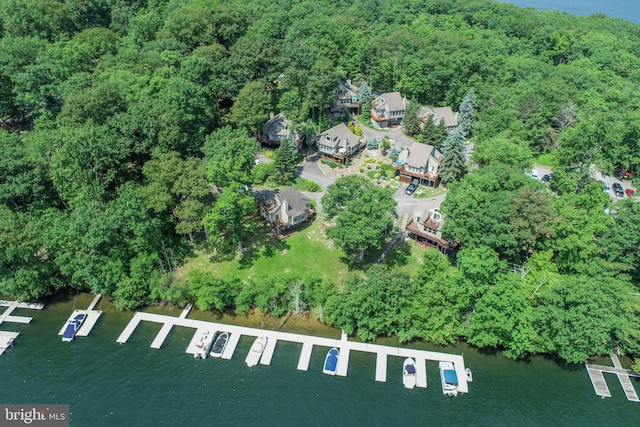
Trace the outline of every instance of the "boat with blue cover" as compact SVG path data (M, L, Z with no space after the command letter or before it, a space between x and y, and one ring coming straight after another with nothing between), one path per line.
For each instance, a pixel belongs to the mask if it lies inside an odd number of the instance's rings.
M69 320L65 329L62 337L62 341L67 342L72 341L78 331L86 318L86 313L79 313L72 318L74 319Z
M458 388L458 378L453 363L441 361L439 363L439 367L441 379L442 384L443 394L450 396L457 396Z
M323 369L323 373L330 375L336 375L337 369L339 358L339 350L336 348L331 348L326 355Z
M406 358L403 364L403 383L405 388L412 389L416 386L416 368L414 360L411 358Z

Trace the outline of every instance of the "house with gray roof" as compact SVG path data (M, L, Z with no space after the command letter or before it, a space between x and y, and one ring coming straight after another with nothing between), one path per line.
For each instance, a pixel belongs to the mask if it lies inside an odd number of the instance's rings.
M274 116L271 112L270 119L265 124L261 132L258 136L258 139L261 144L272 146L279 146L282 141L292 136L295 143L299 146L301 145L302 141L301 135L297 132L292 124L291 120L288 119L281 113Z
M357 153L359 149L363 148L366 144L366 139L358 136L351 132L345 123L341 123L322 133L317 139L318 152L321 157L328 158L339 163L343 164L349 159Z
M330 111L335 114L342 114L346 112L354 114L360 114L361 110L361 102L358 98L358 88L354 86L350 80L348 80L339 82L338 88L336 89L333 103Z
M420 183L432 187L438 186L440 181L440 176L438 171L442 158L442 153L432 145L416 143L400 152L398 158L394 161L392 166L399 171L399 175L401 182L409 183L415 178L419 179Z
M382 93L373 99L371 107L371 118L373 126L377 128L385 128L394 125L398 125L402 123L407 103L407 99L398 92Z
M448 132L451 132L458 126L459 122L459 115L456 111L455 114L450 106L446 106L444 107L438 107L434 108L422 107L419 110L418 116L423 124L427 119L431 119L437 126L443 120Z
M260 206L260 215L268 221L275 228L278 235L282 234L283 232L307 221L315 215L315 211L310 204L310 200L293 187L289 187L281 189L267 192Z

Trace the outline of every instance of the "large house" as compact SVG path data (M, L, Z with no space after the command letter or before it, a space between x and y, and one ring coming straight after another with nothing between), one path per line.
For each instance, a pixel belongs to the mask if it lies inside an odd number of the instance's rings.
M349 159L357 153L359 149L363 148L366 144L366 139L358 136L351 132L345 123L341 123L322 133L317 139L318 152L321 157L328 158L336 162L344 164Z
M407 103L407 99L398 92L382 93L373 99L371 107L371 118L373 126L377 128L385 128L394 125L401 124L403 119Z
M350 80L340 82L338 87L335 92L335 96L331 110L332 113L337 114L342 114L346 112L354 114L360 114L362 102L358 98L357 89L351 82Z
M437 108L420 107L418 115L422 123L429 119L431 119L437 126L443 120L448 132L452 132L459 124L459 116L458 112L454 113L451 107L445 106L447 107L435 107Z
M427 210L420 212L414 212L410 221L406 227L406 231L409 237L426 247L434 247L446 254L453 254L457 249L457 244L450 240L444 239L441 232L444 221L444 216L437 208Z
M392 166L398 171L401 182L409 183L415 178L419 179L420 183L432 187L436 187L440 181L440 175L438 171L442 158L441 152L432 145L418 143L414 143L411 147L407 148L400 152L398 158L394 161Z
M293 187L286 188L268 192L260 205L260 213L275 229L278 235L282 234L283 232L307 221L315 215L315 211L311 205L309 199L301 194Z
M302 142L302 137L295 129L292 125L292 122L281 113L274 116L271 112L270 119L265 124L261 132L258 136L258 140L262 144L270 146L279 146L282 141L293 135L293 140L299 147Z

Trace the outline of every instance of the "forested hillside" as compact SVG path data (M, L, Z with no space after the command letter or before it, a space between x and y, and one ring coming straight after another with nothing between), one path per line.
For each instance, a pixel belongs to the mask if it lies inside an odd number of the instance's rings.
M111 294L119 308L130 309L161 299L177 301L215 293L211 306L220 309L234 305L261 305L245 298L250 286L193 276L190 287L174 281L173 273L195 245L237 249L252 227L243 220L257 211L251 193L243 190L254 183L257 132L273 112L283 112L296 122L310 120L323 131L329 122L324 112L331 105L338 80L365 81L374 92L399 91L415 103L434 106L458 106L471 87L476 92L477 114L472 131L477 169L452 185L442 210L448 214L445 233L462 244L455 267L437 254L427 254L419 273L409 278L381 267L321 291L317 285L310 302L324 306L326 321L368 339L390 334L444 343L463 338L477 346L503 348L512 358L543 351L576 363L618 345L626 353L640 355L640 203L628 198L606 212L609 200L592 178L595 169L609 175L615 167L638 172L640 161L640 26L600 16L586 18L529 10L483 0L351 1L183 0L0 0L0 292L21 299L35 299L68 288ZM523 175L541 153L555 153L557 194ZM522 275L509 273L508 263L524 266ZM375 304L371 301L383 294L389 297Z

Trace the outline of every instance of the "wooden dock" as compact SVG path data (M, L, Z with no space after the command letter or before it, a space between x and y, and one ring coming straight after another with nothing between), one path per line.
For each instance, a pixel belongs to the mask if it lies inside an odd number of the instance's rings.
M240 337L244 335L254 337L267 336L268 341L260 360L260 364L269 366L278 340L303 344L297 368L304 371L308 370L311 356L314 346L323 347L323 352L330 348L335 347L340 350L340 357L338 365L337 376L347 376L349 357L351 350L377 354L375 380L385 382L387 378L387 366L388 356L395 356L401 358L411 357L416 360L417 374L417 387L427 387L426 361L448 361L453 363L459 380L458 393L468 393L468 387L463 356L458 355L406 348L393 347L352 341L343 333L339 339L335 339L259 329L197 320L187 319L186 314L178 317L141 312L137 312L117 339L118 343L125 343L133 333L141 321L149 321L164 325L150 346L154 348L160 348L173 326L196 328L196 336L200 330L223 331L230 333L230 337L222 357L224 359L229 359L233 356ZM398 362L397 380L401 382L401 370L402 362ZM193 354L193 350L190 345L185 352Z
M32 303L4 300L0 300L0 307L6 307L5 311L0 316L0 325L4 322L18 323L27 324L31 322L32 318L27 316L15 316L11 314L17 309L35 309L40 310L44 308L44 305L39 303ZM6 349L12 346L15 339L19 336L19 332L0 331L0 355L4 353Z
M92 301L89 306L86 310L75 309L59 331L58 335L63 335L68 323L78 314L82 313L86 314L86 317L80 328L74 336L80 337L84 337L88 336L92 329L95 325L102 314L102 310L96 310L94 309L100 299L102 295L101 294L97 294Z
M2 355L5 351L7 349L12 346L14 341L19 335L19 333L17 332L0 331L0 355Z
M36 309L40 310L44 308L44 304L34 303L29 303L16 301L0 300L0 307L6 307L6 309L0 316L0 324L6 321L7 322L19 323L28 324L32 319L31 317L23 316L12 316L13 311L19 308L22 309Z
M604 378L604 373L610 373L615 374L618 378L625 394L628 400L634 402L640 402L640 400L634 387L629 377L640 377L640 374L634 373L635 372L623 368L616 354L610 354L614 366L597 365L593 364L585 364L589 376L595 391L596 395L603 397L611 397L611 393Z

